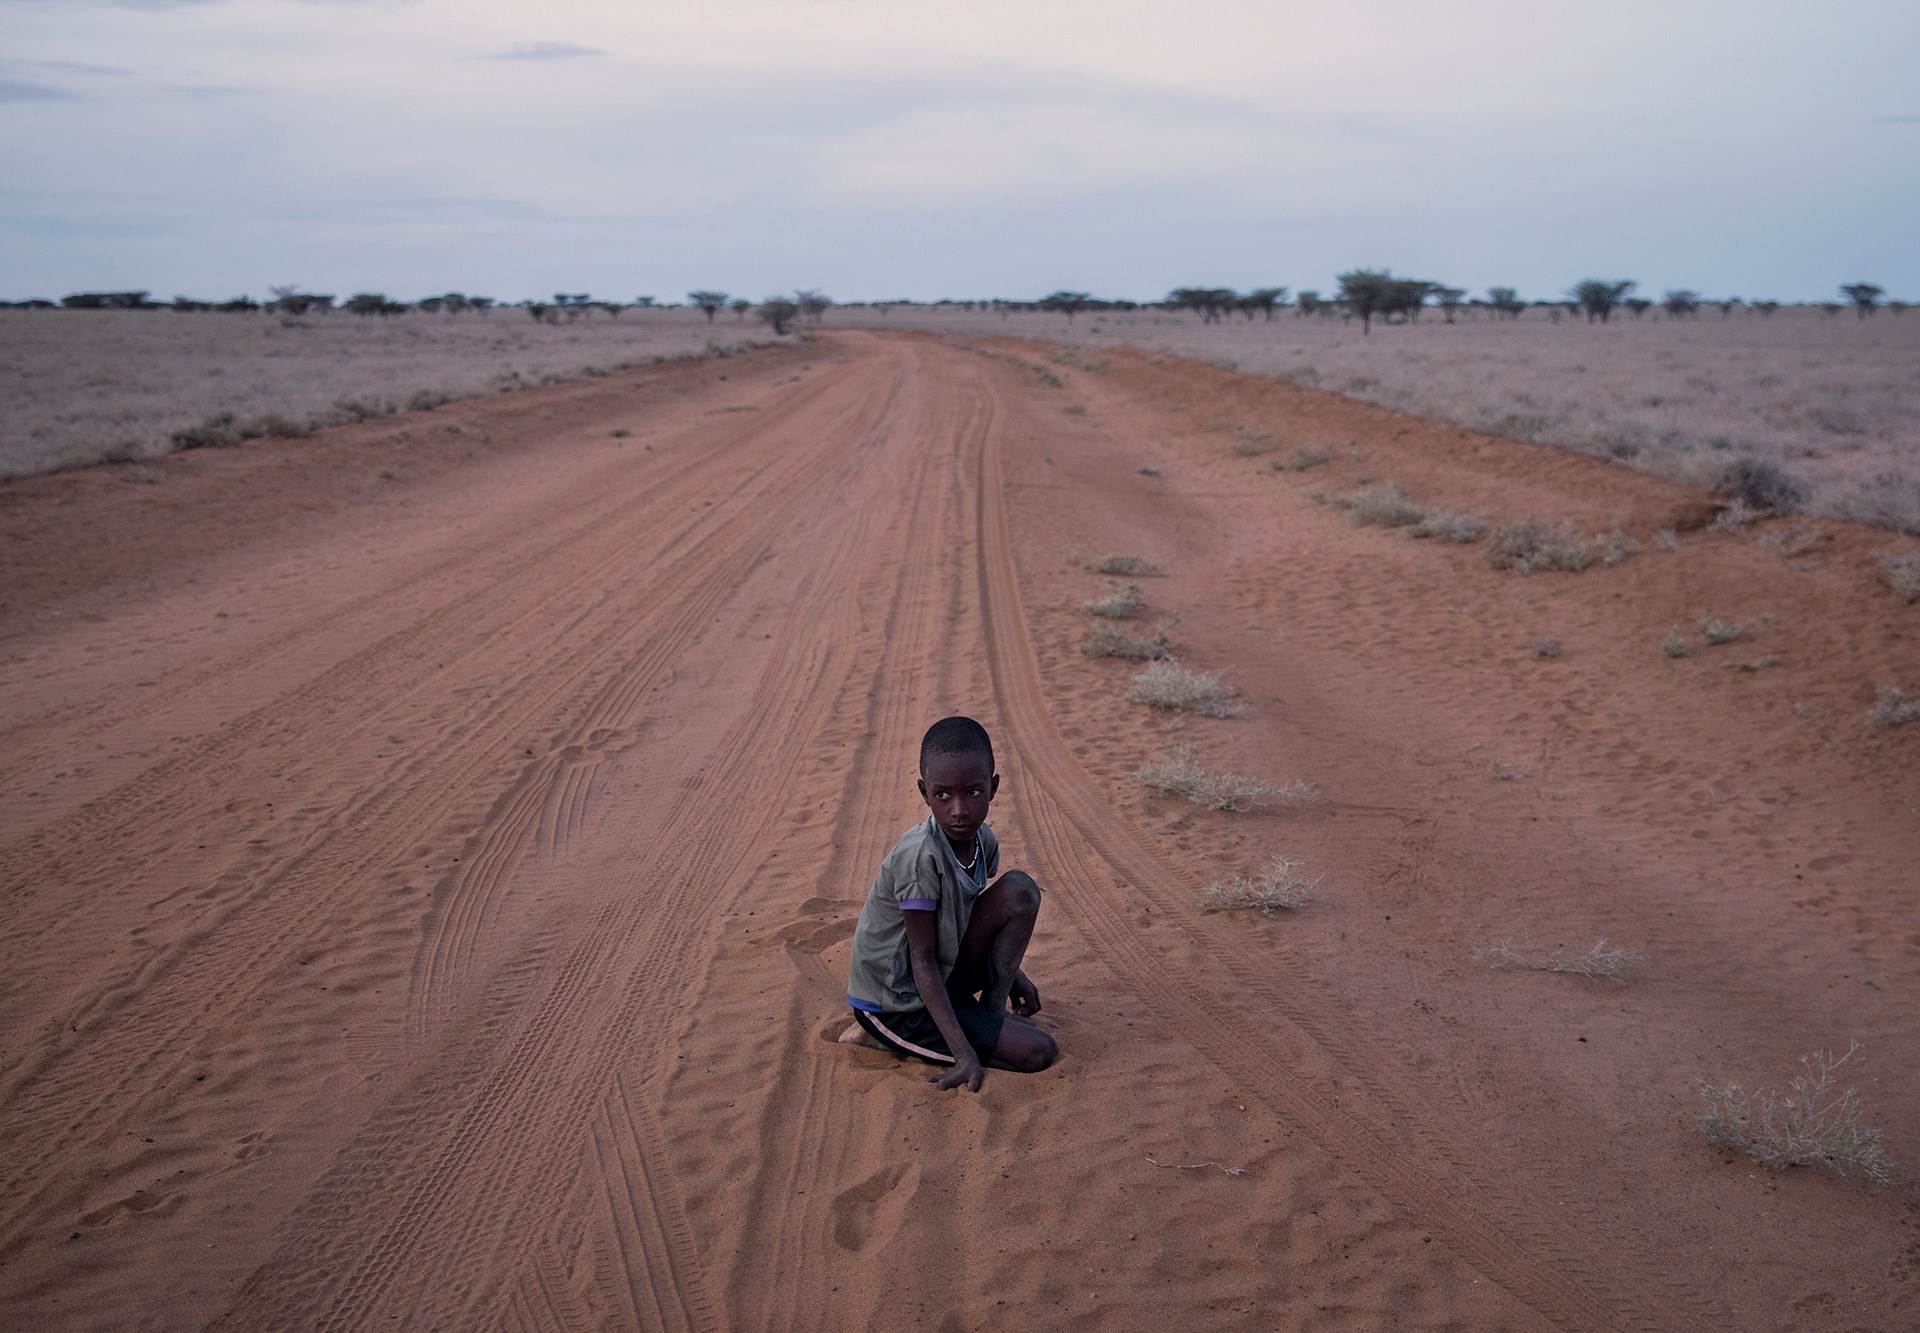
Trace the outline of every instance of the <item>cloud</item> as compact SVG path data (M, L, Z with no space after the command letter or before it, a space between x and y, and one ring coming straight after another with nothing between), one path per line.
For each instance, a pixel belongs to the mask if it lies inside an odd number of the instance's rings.
M0 103L15 102L75 101L81 100L77 94L52 86L0 77Z
M1920 124L1920 114L1897 114L1881 116L1873 118L1873 123L1886 124Z
M545 41L517 43L505 51L494 54L488 59L515 61L545 61L600 56L608 54L605 50L569 43Z
M121 77L130 76L134 71L123 67L57 60L10 60L0 59L0 70L31 71L40 71L52 74L64 74L90 76Z

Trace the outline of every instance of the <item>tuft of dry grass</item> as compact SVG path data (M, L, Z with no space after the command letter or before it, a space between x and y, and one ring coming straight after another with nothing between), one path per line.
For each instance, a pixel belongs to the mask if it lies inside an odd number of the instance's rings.
M1733 642L1740 638L1751 622L1732 622L1724 621L1710 615L1702 615L1696 625L1703 640L1710 645L1721 645Z
M1121 584L1109 581L1109 591L1105 596L1088 599L1081 604L1081 609L1087 613L1111 619L1125 619L1131 617L1144 602L1142 591L1137 584Z
M1868 726L1878 729L1899 727L1920 719L1920 703L1910 698L1901 689L1886 687L1879 691L1875 705L1866 716Z
M1640 969L1641 961L1638 956L1601 938L1589 950L1577 954L1568 952L1563 946L1546 955L1514 950L1506 940L1495 946L1474 949L1472 958L1494 968L1516 968L1579 976L1590 979L1623 982L1629 979Z
M1274 453L1280 446L1268 432L1243 425L1237 428L1233 451L1236 455L1251 457Z
M1245 909L1258 910L1262 916L1271 916L1275 911L1297 909L1305 904L1319 884L1321 877L1307 878L1301 863L1282 856L1275 856L1263 863L1252 876L1235 876L1226 881L1210 884L1203 894L1203 910L1210 912Z
M1069 564L1092 572L1115 577L1153 577L1162 574L1160 567L1142 557L1129 554L1113 554L1101 557L1086 557L1070 552L1068 558Z
M1890 552L1881 554L1881 563L1888 583L1902 600L1910 603L1920 601L1920 552Z
M1374 485L1362 485L1360 489L1349 492L1330 491L1317 493L1312 498L1346 511L1355 524L1363 526L1401 527L1415 524L1427 517L1429 511L1425 507L1412 502L1397 483L1387 482Z
M1079 645L1079 652L1091 657L1104 657L1138 661L1164 659L1168 657L1168 634L1165 625L1157 625L1148 637L1129 636L1112 624L1104 623L1095 628Z
M1496 526L1485 542L1485 556L1489 565L1497 569L1516 571L1526 575L1548 570L1582 571L1591 564L1591 546L1577 537L1570 522L1553 525L1536 515Z
M1534 657L1540 659L1551 659L1558 658L1563 654L1560 644L1555 640L1543 638L1539 638L1530 641L1529 650Z
M1300 446L1295 449L1289 460L1271 459L1268 465L1276 470L1289 470L1295 472L1303 472L1331 461L1333 455L1330 451L1308 446Z
M1654 544L1658 549L1668 552L1673 552L1679 549L1678 536L1674 529L1666 528L1657 531L1654 535Z
M1479 515L1440 509L1429 509L1409 530L1409 536L1416 539L1437 539L1466 544L1478 540L1485 529L1487 520Z
M1669 633L1663 641L1661 647L1665 656L1671 659L1679 659L1688 656L1687 646L1677 626L1670 628Z
M1801 1058L1802 1074L1792 1079L1786 1095L1770 1090L1751 1093L1732 1082L1719 1086L1696 1080L1707 1109L1696 1116L1696 1127L1712 1144L1770 1167L1822 1166L1843 1177L1856 1170L1881 1187L1892 1183L1892 1170L1881 1144L1881 1132L1863 1123L1863 1111L1856 1088L1839 1089L1835 1073L1859 1050L1857 1043L1837 1058L1830 1052L1817 1052Z
M1162 658L1152 662L1135 680L1127 696L1129 700L1167 711L1187 711L1218 718L1236 716L1245 710L1233 690L1222 683L1217 675L1190 670L1171 658Z
M1766 532L1758 540L1759 546L1790 559L1807 553L1818 547L1823 539L1819 530L1811 528L1797 528L1790 531L1776 528Z
M1742 499L1736 498L1720 509L1711 526L1714 531L1729 533L1742 531L1749 525L1759 520L1770 516L1770 510L1749 505Z
M1137 784L1182 797L1203 808L1244 813L1264 803L1307 804L1319 797L1313 786L1300 780L1282 787L1237 774L1206 769L1195 760L1191 746L1182 746L1169 755L1143 766L1132 775Z
M1640 543L1617 525L1612 529L1593 538L1592 548L1601 554L1603 566L1612 567L1622 562L1630 555L1640 550Z

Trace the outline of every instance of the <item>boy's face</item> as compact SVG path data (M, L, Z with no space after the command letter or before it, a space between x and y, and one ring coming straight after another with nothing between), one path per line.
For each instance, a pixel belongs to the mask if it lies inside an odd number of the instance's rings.
M990 804L997 791L999 779L985 752L928 755L918 782L918 789L952 846L963 855L971 849L976 831L985 822Z

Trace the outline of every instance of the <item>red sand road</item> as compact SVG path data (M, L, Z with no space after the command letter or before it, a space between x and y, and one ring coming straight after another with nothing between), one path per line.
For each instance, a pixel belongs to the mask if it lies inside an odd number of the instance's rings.
M1865 727L1877 686L1920 692L1920 618L1876 580L1887 535L1822 521L1818 546L1794 559L1708 530L1577 576L1498 574L1475 550L1354 527L1308 494L1366 471L1435 504L1651 533L1700 516L1698 496L1606 465L1192 365L1118 353L1105 374L1038 365L1039 348L846 334L789 349L528 391L312 437L0 488L0 948L0 1326L44 1328L993 1328L1817 1328L1911 1328L1920 1304L1920 912L1920 730ZM918 813L910 776L919 731L955 709L981 717L999 740L1005 853L1049 890L1030 964L1066 1055L1052 1071L943 1095L886 1054L838 1045L848 936L877 859ZM1801 1053L1862 1042L1848 1071L1897 1165L1892 1187L1724 1159L1692 1130L1696 1077L1783 1086ZM1067 563L1070 553L1137 552L1168 571L1141 584L1183 658L1238 687L1248 711L1225 720L1158 714L1123 699L1133 667L1077 653L1101 579ZM1143 791L1128 774L1181 743L1212 767L1319 785L1317 806L1230 815ZM1325 877L1308 907L1280 918L1200 911L1203 886L1276 852ZM1602 935L1645 960L1627 984L1486 967L1477 947L1585 948ZM1239 425L1338 454L1301 475L1232 452ZM1707 648L1690 629L1702 613L1753 623L1738 643ZM1694 646L1676 661L1658 647L1675 624Z

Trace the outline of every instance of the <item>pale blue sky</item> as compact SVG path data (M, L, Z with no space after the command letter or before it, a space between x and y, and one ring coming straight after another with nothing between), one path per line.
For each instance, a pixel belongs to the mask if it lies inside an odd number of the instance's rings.
M1344 267L1381 266L1478 290L1496 282L1546 297L1589 275L1756 298L1829 299L1838 283L1865 279L1920 300L1920 6L1909 0L1567 0L1104 0L970 0L965 6L906 0L543 0L0 0L0 297L134 287L217 298L288 282L323 291L379 290L410 298L454 288L512 299L566 290L622 299L714 286L753 297L805 285L844 299L1035 296L1060 286L1149 299L1176 285L1318 287Z

